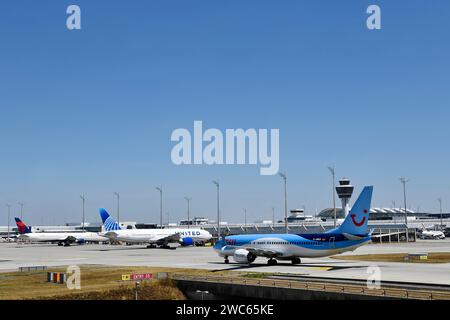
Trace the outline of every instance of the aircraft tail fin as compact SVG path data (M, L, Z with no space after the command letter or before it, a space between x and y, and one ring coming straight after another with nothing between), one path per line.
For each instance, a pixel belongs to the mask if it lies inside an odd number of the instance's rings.
M336 231L340 233L355 235L366 235L368 231L368 221L370 212L372 195L373 191L373 186L365 186L349 213L340 227Z
M19 234L24 234L31 233L31 227L27 226L17 217L15 217L16 224L18 228Z
M104 208L100 208L99 211L99 213L103 223L104 230L107 232L109 231L120 230L121 228L118 222L112 217L109 214Z

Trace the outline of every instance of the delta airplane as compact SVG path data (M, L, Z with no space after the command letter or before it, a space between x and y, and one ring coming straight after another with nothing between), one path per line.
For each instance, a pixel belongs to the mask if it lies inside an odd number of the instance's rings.
M272 265L277 264L277 260L289 260L294 264L300 264L303 257L324 257L342 253L348 251L352 251L372 240L372 236L368 231L368 223L373 187L371 186L366 186L353 206L348 215L339 227L324 233L318 234L263 234L227 236L224 240L220 240L214 245L214 249L219 255L225 259L225 263L229 263L229 257L232 257L237 263L250 264L258 257L264 257L269 259L267 264Z
M114 241L121 241L129 243L149 243L149 248L157 246L168 248L168 243L179 243L184 246L194 245L198 243L204 243L212 238L212 236L208 231L197 228L177 229L179 228L167 229L122 229L114 218L111 217L105 209L101 208L99 210L100 216L103 222L103 227L105 232L100 233L104 236Z
M72 243L79 243L79 244L87 242L104 242L109 241L109 239L98 234L93 232L87 232L83 231L77 232L32 232L30 226L26 226L20 219L16 217L15 219L18 230L20 235L18 239L26 239L33 242L47 242L58 243L59 246L68 246Z

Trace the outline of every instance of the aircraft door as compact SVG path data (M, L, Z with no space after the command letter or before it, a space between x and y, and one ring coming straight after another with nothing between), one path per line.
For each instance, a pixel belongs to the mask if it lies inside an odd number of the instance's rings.
M334 248L335 246L335 237L330 237L329 241L330 247L330 248Z

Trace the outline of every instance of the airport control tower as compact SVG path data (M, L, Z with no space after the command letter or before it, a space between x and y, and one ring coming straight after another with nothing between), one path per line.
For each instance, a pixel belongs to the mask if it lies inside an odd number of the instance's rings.
M346 178L343 178L339 180L339 186L336 187L336 191L342 203L342 207L344 211L344 216L346 217L347 216L349 211L348 204L353 192L354 188L355 187L350 184L350 180Z

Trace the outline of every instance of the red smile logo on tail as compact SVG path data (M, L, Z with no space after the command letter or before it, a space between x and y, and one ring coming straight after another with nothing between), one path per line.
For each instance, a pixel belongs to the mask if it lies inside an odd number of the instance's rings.
M366 218L367 217L363 217L363 219L359 222L357 222L355 218L356 218L356 214L352 214L351 217L352 221L355 226L360 227L364 225ZM364 213L367 213L367 210L364 210Z

